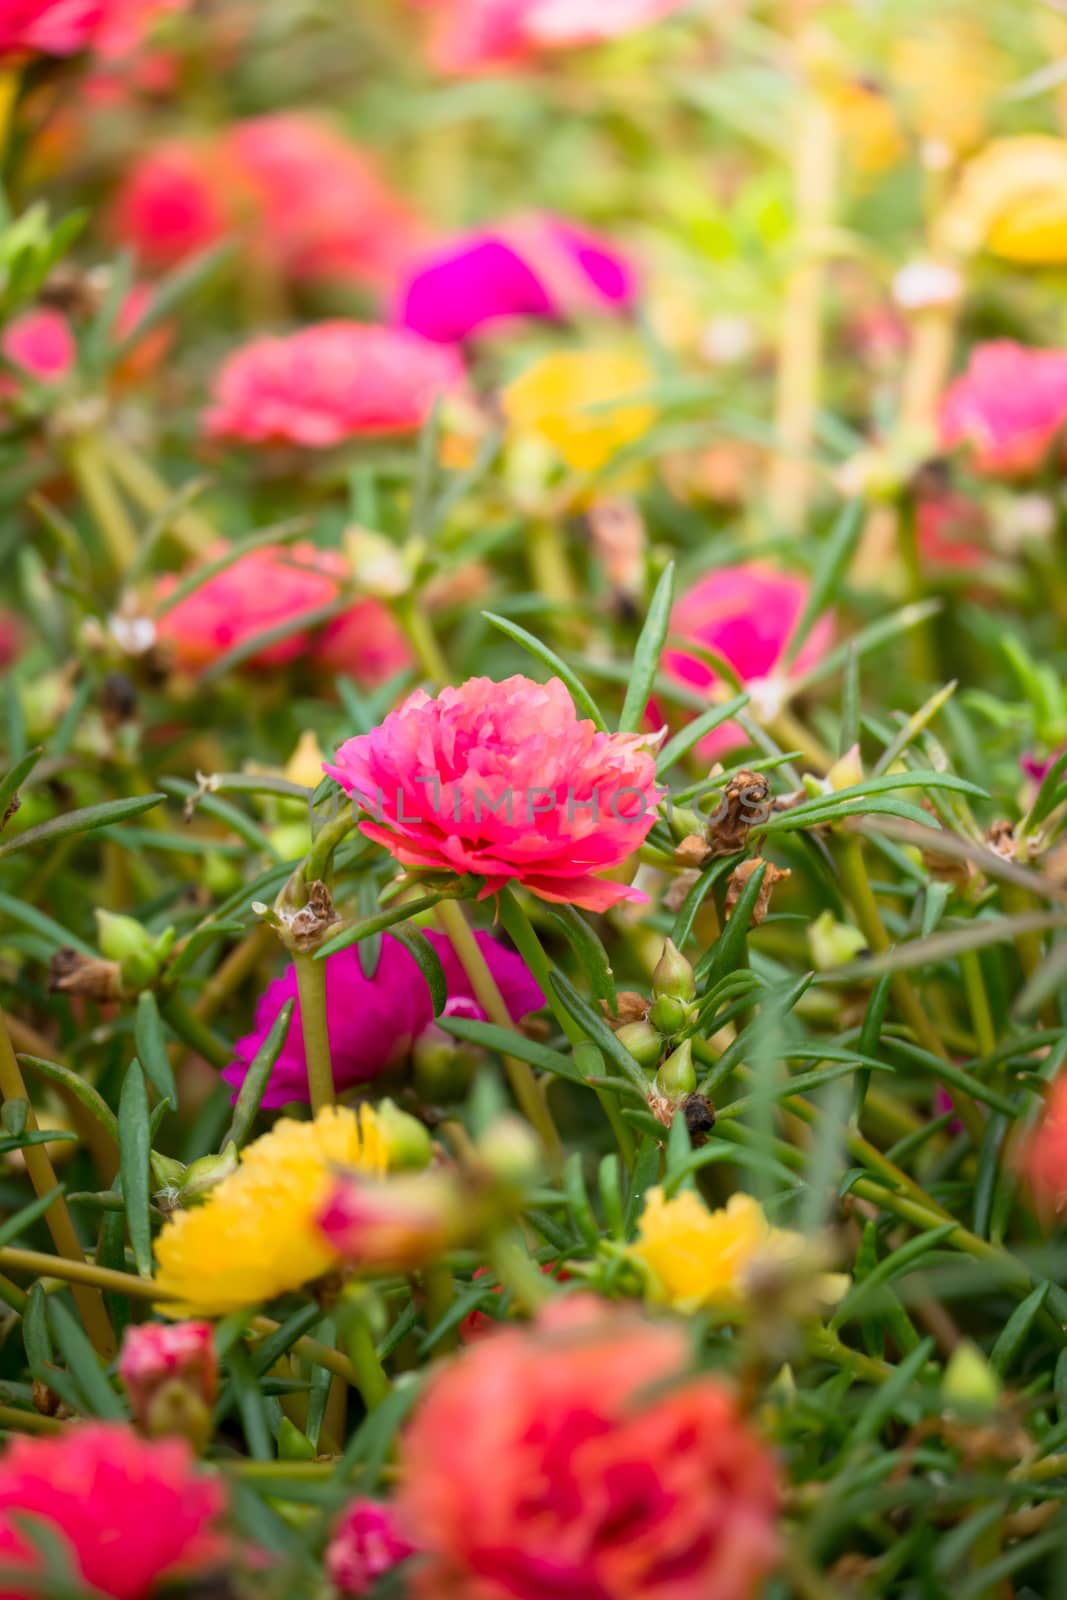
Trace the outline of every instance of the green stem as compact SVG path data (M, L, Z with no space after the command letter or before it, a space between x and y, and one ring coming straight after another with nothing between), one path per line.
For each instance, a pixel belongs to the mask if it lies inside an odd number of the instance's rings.
M434 685L439 687L449 684L451 673L424 607L420 606L415 596L406 594L397 600L395 606L396 612L415 654L424 677Z
M64 1425L60 1420L37 1413L7 1406L0 1406L0 1429L16 1432L24 1432L34 1434L49 1434L63 1431Z
M109 434L100 441L102 454L130 496L151 516L160 517L174 497L169 487L156 473L147 461L123 441ZM190 509L177 510L167 522L192 556L202 556L218 538L210 523L199 513Z
M138 538L125 506L108 471L100 441L96 435L88 432L72 436L67 444L66 457L69 468L88 507L109 554L113 568L120 579L133 565L137 557Z
M460 905L456 900L442 900L435 908L435 916L450 941L469 980L475 996L491 1022L512 1032L518 1031ZM513 1091L523 1113L539 1135L551 1164L558 1165L562 1150L560 1138L540 1087L529 1064L506 1055L503 1060Z
M310 1097L313 1116L336 1100L326 1009L326 963L316 961L312 952L293 952L293 961L296 973Z
M369 1412L373 1410L390 1394L391 1384L378 1355L368 1319L360 1309L350 1311L345 1330L345 1341L354 1374L355 1385L359 1391Z
M980 958L976 949L961 953L959 960L979 1054L985 1056L994 1054L997 1047L996 1032L982 971Z
M446 1316L454 1303L454 1283L451 1271L443 1264L439 1262L428 1265L420 1271L424 1292L428 1328L431 1332ZM458 1340L458 1329L454 1329L437 1341L437 1348L442 1351L455 1347Z
M358 819L355 805L348 801L345 809L322 826L314 839L303 870L304 881L309 884L318 881L324 881L329 870L334 852L343 841L357 827Z
M490 1250L492 1265L501 1284L530 1315L536 1315L551 1297L552 1293L545 1278L512 1234L499 1234L493 1241Z
M918 517L914 497L908 494L897 510L898 549L904 577L905 600L909 603L919 603L926 595L918 537ZM924 685L938 681L939 675L934 653L930 619L925 619L908 631L908 646L911 673L917 682Z

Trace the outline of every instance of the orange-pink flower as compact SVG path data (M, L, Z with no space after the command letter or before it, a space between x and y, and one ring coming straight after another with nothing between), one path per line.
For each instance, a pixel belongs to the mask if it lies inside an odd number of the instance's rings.
M658 797L654 760L642 736L599 732L591 721L579 719L568 691L558 678L541 685L521 675L499 682L476 677L431 697L419 689L372 731L346 741L325 770L369 811L373 820L360 824L365 834L383 844L404 865L482 877L482 898L515 881L544 899L602 911L621 900L643 898L634 890L596 875L619 866L639 848L653 824Z
M687 1375L690 1341L681 1327L608 1306L585 1294L556 1301L532 1329L508 1328L478 1342L436 1376L402 1443L399 1525L422 1553L411 1564L415 1600L542 1600L555 1595L611 1600L752 1600L777 1558L778 1475L773 1461L723 1383L711 1375Z
M227 1549L215 1526L227 1503L220 1481L197 1472L191 1451L183 1440L143 1441L125 1424L76 1423L54 1438L15 1438L0 1458L0 1569L39 1572L42 1558L24 1529L33 1520L48 1548L68 1554L76 1573L95 1591L118 1600L144 1600L165 1577L200 1573L224 1563ZM1 1579L0 1600L25 1600L26 1589Z
M965 372L947 389L940 412L942 443L946 448L969 447L977 471L994 476L1013 477L1029 475L1040 468L1057 442L1062 455L1067 424L1067 351L1029 348L1008 339L975 346Z
M436 14L430 42L431 63L442 73L470 75L522 63L545 52L604 42L646 27L679 9L686 0L423 0Z
M1050 1085L1041 1119L1021 1150L1021 1164L1042 1207L1051 1212L1062 1212L1067 1205L1067 1073L1060 1073Z
M256 443L284 443L310 448L328 448L358 437L385 436L417 430L428 419L437 398L462 386L464 365L453 351L431 343L409 330L337 320L315 324L288 336L257 338L231 355L215 379L213 403L205 416L205 428L210 437Z
M787 646L807 600L810 586L804 577L779 571L760 561L719 568L707 574L678 600L671 619L671 636L720 655L734 670L743 687L749 688L778 675ZM730 696L718 673L701 657L679 648L667 650L662 661L665 674L684 684L724 699ZM799 674L818 663L829 651L833 638L833 620L825 615L816 622L791 670ZM710 761L747 741L738 724L726 722L697 745L699 757Z

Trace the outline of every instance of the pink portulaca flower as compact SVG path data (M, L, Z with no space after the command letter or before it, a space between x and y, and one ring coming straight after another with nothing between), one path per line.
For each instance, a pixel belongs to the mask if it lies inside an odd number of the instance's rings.
M651 1322L582 1293L553 1303L533 1328L503 1328L491 1338L479 1340L433 1378L403 1442L398 1513L401 1527L418 1547L411 1578L414 1600L475 1597L479 1600L543 1600L549 1595L646 1600L754 1600L778 1556L779 1479L773 1460L718 1377L688 1374L689 1342L681 1326Z
M594 311L623 311L633 306L637 282L630 264L604 239L561 218L546 216L514 221L457 238L415 264L401 289L398 320L426 337L442 343L457 342L500 320L522 317L563 319Z
M458 389L464 380L460 357L410 331L338 320L313 325L289 336L258 338L234 353L222 367L214 386L214 401L204 420L208 436L252 444L281 443L316 449L330 448L358 438L414 432L426 422L438 397Z
M370 157L324 123L300 114L279 113L242 121L229 130L222 143L222 158L242 178L252 244L279 272L296 282L359 281L382 286L388 283L422 240L424 230L412 210L387 187Z
M993 476L1014 478L1035 473L1044 463L1055 443L1063 451L1067 417L1067 351L1029 348L1007 339L979 345L972 352L967 369L946 391L941 410L941 432L944 448L969 447L977 471Z
M45 384L60 382L70 373L77 359L77 347L67 318L57 309L42 307L25 311L8 323L0 337L0 350L7 362L38 382Z
M225 1507L225 1492L219 1480L197 1472L190 1448L181 1440L146 1442L124 1424L76 1423L54 1438L15 1438L0 1458L0 1565L6 1573L19 1568L37 1574L42 1557L22 1528L22 1518L35 1521L46 1544L69 1555L75 1571L93 1591L118 1600L145 1600L165 1578L200 1574L225 1563L227 1546L215 1527ZM1 1600L23 1600L26 1592L5 1580Z
M340 1091L371 1081L398 1066L410 1052L417 1038L433 1025L434 1013L428 985L413 957L399 941L387 935L383 936L380 959L373 978L365 977L357 948L342 950L325 959L327 1021L335 1083ZM310 1099L295 969L291 964L282 977L272 981L257 1005L254 1031L235 1043L236 1059L221 1076L238 1091L254 1058L287 999L297 1002L285 1044L276 1062L262 1103L267 1109ZM514 1022L545 1005L545 998L521 958L483 932L476 936ZM427 932L445 972L448 996L445 1013L485 1020L485 1014L476 1001L468 979L447 937Z
M389 1505L362 1497L353 1502L343 1513L335 1526L325 1557L326 1574L332 1584L343 1596L359 1598L368 1593L379 1579L411 1554L413 1548L397 1529L395 1514Z
M227 182L216 155L209 145L174 139L151 150L132 162L116 197L111 216L111 228L118 243L133 250L144 267L153 271L164 271L223 239L234 227L227 195Z
M750 690L777 677L785 650L808 597L809 586L806 578L780 572L759 561L719 569L706 576L677 601L671 621L671 635L718 654L733 668L743 686ZM730 697L717 672L703 659L682 649L670 649L663 656L663 671L678 682L724 699ZM818 663L828 652L833 640L833 621L826 615L816 622L791 670L799 675ZM736 723L726 723L704 738L696 748L701 758L710 761L747 741Z
M200 1321L186 1321L169 1324L151 1322L127 1327L117 1368L135 1420L142 1432L152 1435L180 1431L195 1407L210 1432L210 1409L216 1400L218 1385L218 1361L212 1324Z
M1061 1072L1049 1086L1045 1105L1041 1119L1021 1148L1020 1164L1043 1211L1049 1214L1062 1214L1067 1207L1067 1074Z
M557 678L543 685L519 675L498 683L480 677L441 691L434 699L419 689L370 733L348 740L325 770L375 818L360 827L405 865L484 877L483 899L513 880L545 899L602 911L621 900L642 898L637 891L594 875L618 867L638 849L653 824L658 800L654 761L643 736L602 733L589 721L579 719L568 691Z
M5 0L0 12L0 60L25 54L68 56L88 48L108 12L108 0Z
M601 43L642 29L680 9L686 0L423 0L437 13L430 43L431 62L437 70L450 74L471 75L521 64L545 52Z

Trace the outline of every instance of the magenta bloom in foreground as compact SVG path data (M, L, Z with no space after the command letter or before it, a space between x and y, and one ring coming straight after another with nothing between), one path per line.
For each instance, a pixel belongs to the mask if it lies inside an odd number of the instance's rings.
M4 0L0 7L0 60L25 53L37 53L55 56L71 55L86 48L105 19L109 8L106 0Z
M653 824L658 800L654 760L643 736L599 732L591 721L579 719L568 691L558 678L542 685L518 674L500 683L476 677L431 697L419 689L370 733L348 740L324 769L373 814L361 829L388 849L402 864L484 877L483 899L514 880L544 899L602 911L621 900L642 898L637 891L595 875L619 866L639 848Z
M210 437L249 443L282 443L311 448L331 448L353 439L416 431L426 422L438 397L462 386L464 366L457 355L408 330L337 320L315 324L288 336L258 338L233 353L224 364L215 382L213 403L205 417L205 430Z
M1012 477L1029 475L1041 467L1058 438L1062 454L1067 418L1067 351L1030 348L1009 340L998 340L974 347L967 369L946 391L941 410L941 434L944 447L969 446L977 470L991 476Z
M373 978L366 978L355 945L326 958L326 1004L334 1081L339 1092L370 1081L401 1064L419 1035L434 1023L430 990L413 957L397 939L384 935L380 959ZM235 1043L237 1059L221 1073L238 1092L253 1059L287 999L296 1002L286 1042L276 1062L262 1104L269 1109L310 1098L295 969L291 964L281 977L272 981L257 1004L254 1031ZM543 1006L546 1000L520 957L483 932L476 937L514 1021ZM448 938L438 933L426 932L444 968L449 998L444 1013L485 1020L485 1013L475 1001L470 984Z
M809 584L804 577L779 571L761 562L748 562L711 571L679 599L672 614L671 635L720 655L733 669L745 688L777 675L787 646L808 598ZM666 651L663 660L664 671L677 681L699 690L715 691L722 700L730 697L718 674L703 658L680 649ZM791 670L800 674L819 662L828 653L833 641L833 621L825 615L813 627ZM704 738L697 747L698 755L710 761L747 741L737 723L725 723Z
M604 239L561 218L546 216L515 220L493 229L462 235L416 264L400 291L399 321L427 338L444 343L457 342L500 320L521 317L564 319L595 311L623 311L633 305L637 282L630 264Z
M377 1580L412 1553L412 1547L397 1529L395 1514L388 1504L362 1497L347 1507L336 1524L325 1557L326 1574L333 1585L343 1596L360 1597L369 1592Z

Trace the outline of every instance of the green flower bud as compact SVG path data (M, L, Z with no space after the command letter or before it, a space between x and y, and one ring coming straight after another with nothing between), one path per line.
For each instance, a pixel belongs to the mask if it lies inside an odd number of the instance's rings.
M679 843L686 838L694 836L703 837L707 823L707 818L695 809L686 807L672 807L669 816L669 825L672 836Z
M480 1160L493 1176L508 1184L523 1184L533 1181L539 1174L541 1165L540 1148L537 1138L526 1122L513 1113L505 1113L496 1120L478 1142L477 1150Z
M670 939L666 939L661 956L652 974L652 992L655 997L668 996L683 1000L691 1000L695 994L695 979L692 966Z
M157 943L134 918L98 909L95 913L98 925L98 937L101 954L119 965L121 983L124 990L137 992L152 985L160 973L161 963L157 950Z
M376 1107L378 1123L386 1141L390 1171L417 1170L427 1167L432 1157L432 1140L428 1129L415 1117L400 1110L391 1099L385 1099Z
M412 1058L415 1084L421 1098L430 1103L450 1102L460 1099L466 1093L480 1059L477 1048L456 1039L432 1024L420 1034L413 1047Z
M193 1162L185 1170L178 1189L182 1205L190 1206L205 1198L209 1191L236 1170L239 1159L236 1145L231 1141L221 1153L207 1155Z
M309 1461L316 1459L316 1451L310 1440L289 1418L283 1415L279 1424L277 1439L279 1459L291 1461Z
M691 1040L684 1040L663 1063L656 1074L655 1085L660 1094L666 1099L676 1100L694 1092L697 1086L697 1078L693 1061Z
M648 1020L659 1033L666 1038L672 1038L679 1034L691 1021L694 1013L693 1007L684 1001L672 995L660 995L653 1002L649 1010Z
M634 1058L644 1068L650 1070L657 1066L663 1050L662 1036L648 1020L625 1024L618 1029L615 1036L617 1040Z
M828 971L851 962L868 945L864 935L850 924L836 921L831 911L825 909L809 926L807 932L808 942L814 964L818 971Z
M977 1346L965 1338L956 1346L946 1367L942 1385L942 1396L946 1407L959 1412L980 1413L993 1410L1001 1394L1001 1384L997 1375Z

